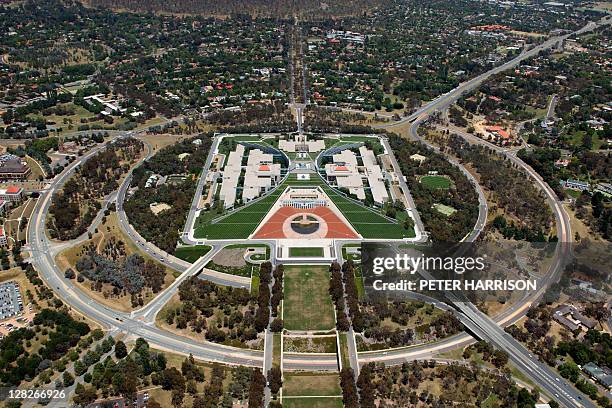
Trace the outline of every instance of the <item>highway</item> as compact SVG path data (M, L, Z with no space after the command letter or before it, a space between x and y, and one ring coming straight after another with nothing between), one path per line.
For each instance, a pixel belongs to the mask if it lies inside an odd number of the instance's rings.
M522 53L505 63L460 84L459 86L427 103L411 114L402 118L398 121L388 124L377 125L372 127L378 128L391 129L413 121L422 115L426 117L437 111L441 111L449 106L461 97L465 93L478 88L481 84L492 76L515 67L525 60L535 56L540 52L551 48L561 41L562 41L573 35L580 34L592 30L598 26L608 24L612 21L612 17L607 17L597 22L591 22L575 32L551 38L540 44Z
M184 273L148 304L130 314L117 311L95 302L65 277L55 262L55 244L51 243L46 234L45 222L53 194L61 189L63 185L74 173L77 167L106 146L98 146L69 165L62 173L52 180L48 189L41 194L30 220L28 231L28 248L31 253L31 262L47 285L64 301L79 313L111 329L115 329L137 337L142 337L152 345L160 349L181 354L193 354L196 359L227 364L263 367L263 351L231 347L205 341L197 341L159 329L154 324L155 315L173 294L180 283L189 276L196 274L220 248L235 241L221 241L205 256L192 265L188 263L183 265L173 264ZM210 273L205 278L219 284L245 287L244 283L236 282L233 275ZM319 365L310 362L307 357L296 356L296 365L306 370L318 369ZM124 198L130 177L126 177L117 195L118 204ZM137 242L142 238L134 231L128 236ZM159 260L172 266L172 258L163 258ZM131 228L127 222L121 222L122 228Z

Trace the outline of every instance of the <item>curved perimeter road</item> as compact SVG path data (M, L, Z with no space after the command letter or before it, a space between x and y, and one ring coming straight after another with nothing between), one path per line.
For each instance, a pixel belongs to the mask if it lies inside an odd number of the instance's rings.
M51 182L50 188L40 196L30 221L30 227L28 231L28 242L32 263L42 278L53 291L63 300L78 312L110 328L116 328L130 335L144 338L154 346L164 350L185 354L193 354L195 358L208 361L259 367L263 367L263 352L255 350L242 349L220 345L214 343L197 341L187 338L156 328L153 324L146 322L141 318L131 318L128 314L111 309L94 301L78 288L69 280L65 278L55 262L49 240L46 234L45 223L52 197L74 173L79 165L106 147L99 146L76 160Z

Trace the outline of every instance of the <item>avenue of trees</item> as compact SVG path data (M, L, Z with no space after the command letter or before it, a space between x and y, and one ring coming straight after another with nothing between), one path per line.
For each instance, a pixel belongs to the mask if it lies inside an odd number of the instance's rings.
M36 314L31 327L18 329L10 333L0 341L0 384L4 386L18 386L23 381L30 381L43 372L51 368L52 364L60 359L77 345L80 338L86 336L91 330L86 323L76 321L63 309L58 311L45 308ZM40 349L32 350L32 344L39 340L42 336L47 336L46 340Z
M512 408L533 408L538 401L539 395L537 390L531 392L524 388L519 389L512 379L510 372L506 369L498 370L484 370L477 366L454 364L438 366L434 360L406 362L402 365L386 367L382 364L371 363L362 367L357 383L360 406L365 408L401 406L420 406L436 408L453 407L459 403L469 406L481 406L494 394L500 406ZM431 393L426 390L437 385L440 389L440 393ZM551 400L551 407L559 408L559 404ZM426 385L423 391L418 391L422 384Z

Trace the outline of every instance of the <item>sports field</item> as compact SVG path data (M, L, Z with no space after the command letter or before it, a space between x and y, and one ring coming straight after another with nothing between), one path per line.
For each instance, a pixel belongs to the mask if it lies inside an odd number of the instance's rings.
M421 177L420 182L427 187L431 189L446 189L450 188L451 184L450 180L446 177L434 175L435 176L425 176Z
M202 216L196 220L194 238L223 239L245 239L253 232L287 186L320 186L339 209L357 232L365 238L380 239L392 239L411 238L415 236L414 229L405 230L400 223L395 223L382 216L376 211L365 207L341 195L331 188L317 175L311 175L310 180L298 180L296 174L290 174L285 182L269 195L254 203L248 205L215 223L209 221L208 217Z
M284 272L285 279L284 286L284 301L283 316L285 330L326 330L333 329L335 322L332 301L328 291L329 285L329 267L322 265L294 265L285 267Z
M449 206L447 206L443 204L436 203L433 207L439 212L446 216L450 216L456 212L456 209L453 208Z

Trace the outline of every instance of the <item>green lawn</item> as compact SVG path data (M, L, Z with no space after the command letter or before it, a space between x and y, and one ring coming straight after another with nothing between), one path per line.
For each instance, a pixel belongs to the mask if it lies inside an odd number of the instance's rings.
M582 192L578 190L566 189L564 189L564 192L570 196L576 199L580 196Z
M498 406L499 400L499 399L496 394L491 393L489 396L482 404L482 408L490 408Z
M345 333L339 333L338 336L339 336L340 356L342 367L343 368L350 368L350 362L348 352L348 341L347 334Z
M358 295L358 298L361 299L365 296L365 290L363 278L362 273L362 267L360 264L356 264L354 269L354 273L356 286Z
M283 398L282 405L285 408L343 408L342 396L337 397L333 397L297 398Z
M211 250L211 246L191 246L187 247L178 247L175 251L175 256L179 258L188 262L193 263L206 254Z
M265 259L269 259L270 255L270 248L268 245L264 244L232 244L224 247L224 249L233 249L242 248L246 249L251 248L266 248L266 250ZM253 259L258 260L258 257L253 257Z
M258 295L259 285L260 283L259 270L254 270L252 275L251 278L251 292L253 296L257 296Z
M284 286L284 327L289 330L328 330L333 328L335 323L333 305L328 291L329 285L329 267L318 265L294 265L285 267L284 272L285 279Z
M448 178L441 176L424 176L419 180L422 184L431 189L447 189L451 187L451 182Z
M275 367L280 368L281 358L281 346L282 344L281 333L274 333L273 336L273 367Z
M209 212L203 212L196 221L194 234L195 238L222 239L236 239L247 238L256 228L285 188L281 187L259 201L248 205L215 223L211 223Z
M320 186L344 215L348 221L364 238L385 239L410 238L416 236L413 229L405 230L400 222L396 223L385 218L376 210L367 208L346 198L331 188L318 176L312 175L310 180L298 180L296 174L290 174L285 182L273 192L256 202L247 205L237 211L215 223L211 222L214 217L211 212L203 212L196 221L194 234L195 238L222 239L243 239L248 237L257 227L281 194L289 186L300 186L305 187Z
M285 336L283 337L284 343L284 348L285 352L309 352L332 353L337 353L337 339L335 335L334 336L316 337L295 337Z
M323 248L319 247L290 247L289 250L289 257L323 257L324 253Z
M306 372L304 373L287 373L284 375L283 392L283 396L337 396L342 394L338 373L332 374L310 373Z

